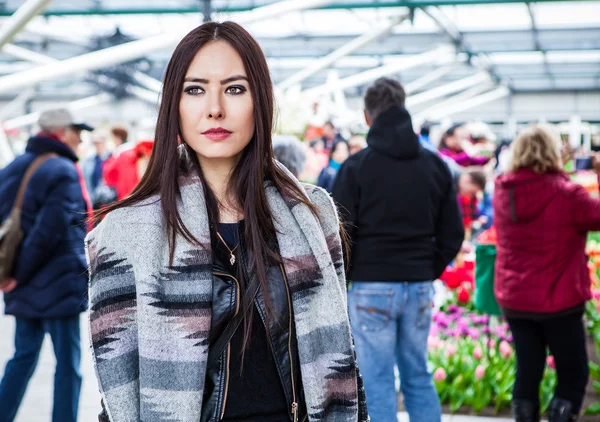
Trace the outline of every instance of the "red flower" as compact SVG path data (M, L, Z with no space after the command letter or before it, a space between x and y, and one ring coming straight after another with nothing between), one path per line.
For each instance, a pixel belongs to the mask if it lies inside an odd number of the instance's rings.
M468 303L470 300L470 294L468 290L463 287L461 287L458 291L458 293L457 298L460 303Z
M455 270L448 268L442 275L440 278L446 285L448 288L453 290L457 288L461 285L462 280L460 276L457 274Z

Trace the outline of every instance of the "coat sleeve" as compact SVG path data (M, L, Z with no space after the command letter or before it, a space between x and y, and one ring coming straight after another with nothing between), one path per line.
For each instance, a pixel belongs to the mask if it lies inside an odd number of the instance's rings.
M319 217L326 239L330 254L337 273L342 293L347 296L346 278L344 268L342 243L340 235L340 222L336 207L331 198L325 191L313 187L312 192L309 191L309 196L311 200L316 206L319 211L322 211ZM369 422L370 418L368 412L364 382L358 364L354 347L354 339L351 333L351 337L357 380L358 404L358 422ZM347 309L347 300L344 298L346 302Z
M447 266L456 256L460 250L464 237L464 229L461 218L456 193L449 170L445 169L448 174L446 186L446 192L442 200L438 221L436 222L435 243L435 259L434 263L435 277L439 278Z
M585 231L600 231L600 199L592 198L582 186L574 185L572 188L572 203L571 208L572 222L578 230Z
M136 284L133 267L129 258L129 252L133 249L132 240L122 237L119 228L123 223L118 221L110 213L106 218L86 239L86 252L89 268L89 296L90 310L89 317L92 353L102 399L103 411L111 422L140 421L139 408L139 367Z
M86 216L79 177L75 169L63 169L56 170L45 196L42 201L42 205L37 214L34 223L22 243L15 266L14 277L19 284L26 284L33 278L43 265L46 265L70 229L69 225L74 213L81 213L84 220Z

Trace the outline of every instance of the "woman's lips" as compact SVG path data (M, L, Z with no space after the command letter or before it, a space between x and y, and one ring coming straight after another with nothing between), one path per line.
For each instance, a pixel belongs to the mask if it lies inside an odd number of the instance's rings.
M204 136L213 141L222 141L228 138L232 133L227 131L214 131L212 132L208 132L204 133Z

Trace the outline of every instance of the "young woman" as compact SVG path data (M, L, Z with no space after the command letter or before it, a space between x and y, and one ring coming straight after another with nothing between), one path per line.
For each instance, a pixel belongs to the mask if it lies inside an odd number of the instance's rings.
M336 141L333 145L329 155L329 165L321 171L317 183L318 186L323 188L330 192L332 191L333 185L338 172L342 165L350 155L348 142L344 141Z
M477 147L475 146L469 141L468 136L464 127L460 125L453 125L444 133L440 142L439 149L440 154L453 160L458 164L463 167L479 165L484 165L491 159L488 157L480 156Z
M512 147L512 159L509 173L497 179L494 200L495 223L497 230L497 249L495 293L510 326L514 339L517 362L516 378L513 391L513 412L517 422L536 422L540 420L539 391L548 352L554 356L558 378L558 383L549 410L549 422L567 422L576 421L581 408L588 379L588 365L585 330L582 318L586 301L591 298L589 274L585 252L587 232L600 230L600 200L592 198L583 187L571 182L562 169L559 148L560 139L545 127L536 126L522 131ZM594 158L596 172L600 169L600 163Z
M356 364L347 311L346 292L338 216L328 193L316 187L305 187L273 159L271 140L274 107L272 86L266 60L256 41L239 24L206 23L189 33L178 45L167 67L157 125L154 149L144 179L129 197L101 213L102 223L89 236L86 243L90 265L91 330L95 363L106 413L112 422L155 421L368 421L364 392Z

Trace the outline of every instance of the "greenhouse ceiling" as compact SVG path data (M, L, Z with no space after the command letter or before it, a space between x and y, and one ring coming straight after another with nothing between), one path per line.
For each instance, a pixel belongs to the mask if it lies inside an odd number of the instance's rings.
M0 58L0 99L10 100L27 88L36 92L36 98L74 100L105 93L118 97L136 96L150 101L155 99L166 64L178 39L209 16L214 20L240 20L258 39L269 61L275 83L286 88L294 86L317 95L333 80L349 95L360 95L373 73L397 76L403 83L417 87L414 93L447 86L450 93L484 86L491 92L499 87L511 92L600 91L600 1L547 1L525 2L510 0L420 0L408 1L386 0L211 0L81 0L75 3L68 0L0 0L0 19L6 22L25 4L46 3L4 46ZM290 10L248 20L250 14L282 5L293 5ZM121 46L119 60L102 51ZM142 41L146 49L135 51Z

